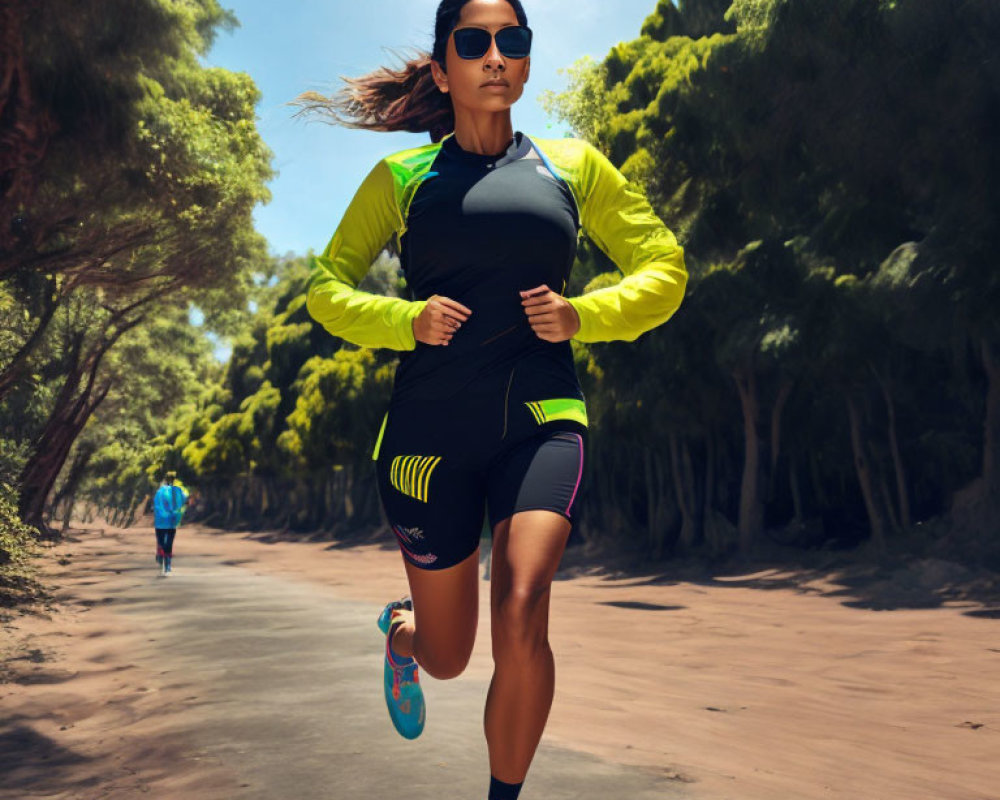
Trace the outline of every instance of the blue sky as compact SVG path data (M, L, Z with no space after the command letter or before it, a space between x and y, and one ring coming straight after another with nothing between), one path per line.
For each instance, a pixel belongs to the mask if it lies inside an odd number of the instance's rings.
M330 93L340 87L339 76L360 76L384 64L397 63L388 49L430 48L437 0L293 0L284 4L271 0L222 0L238 17L242 26L231 33L221 33L204 63L250 74L264 96L258 108L260 133L275 155L273 163L279 174L271 183L272 201L256 211L257 228L268 238L273 252L280 254L323 250L360 182L375 163L388 153L429 142L427 135L357 131L291 118L295 110L285 104L307 89ZM522 0L535 34L530 82L512 114L515 129L541 136L562 136L565 129L547 118L536 100L544 89L564 90L565 78L556 72L586 54L601 60L617 42L637 38L644 18L655 9L656 0Z

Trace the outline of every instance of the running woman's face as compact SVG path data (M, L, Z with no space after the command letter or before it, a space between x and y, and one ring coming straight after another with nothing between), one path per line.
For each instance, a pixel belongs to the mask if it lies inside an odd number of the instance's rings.
M454 105L475 112L500 112L510 108L521 96L530 71L530 56L519 59L505 57L498 48L495 39L491 42L489 50L479 59L463 59L457 55L453 32L449 37L446 56L447 73L432 61L432 73L440 90L450 94ZM494 34L502 28L519 25L514 9L506 0L471 0L462 9L457 28L478 27Z

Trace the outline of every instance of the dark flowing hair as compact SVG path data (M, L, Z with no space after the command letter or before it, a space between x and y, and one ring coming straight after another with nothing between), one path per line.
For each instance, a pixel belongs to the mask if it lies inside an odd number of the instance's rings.
M450 97L438 89L431 72L431 60L437 61L442 69L446 69L446 47L451 33L458 24L462 9L471 0L442 0L437 8L434 41L431 53L418 52L398 68L382 67L360 78L342 78L346 85L330 97L314 92L304 92L293 103L301 108L295 116L318 114L337 124L352 128L382 131L428 132L435 143L455 129L453 104ZM528 26L527 17L520 0L507 0L514 10L520 25Z

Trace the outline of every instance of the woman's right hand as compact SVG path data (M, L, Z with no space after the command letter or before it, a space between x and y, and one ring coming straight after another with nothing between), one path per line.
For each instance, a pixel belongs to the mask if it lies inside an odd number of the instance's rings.
M438 295L432 295L421 312L413 321L413 330L416 341L431 345L447 345L456 331L472 312L462 304L450 298Z

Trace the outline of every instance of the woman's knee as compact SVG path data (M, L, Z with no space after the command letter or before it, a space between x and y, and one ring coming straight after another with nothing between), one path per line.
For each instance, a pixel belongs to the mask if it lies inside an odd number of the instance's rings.
M471 655L471 650L467 653L445 653L425 652L423 648L418 647L416 660L421 668L432 677L438 680L449 680L457 677L463 673L469 662Z
M493 616L493 637L496 644L503 644L502 648L495 647L494 651L508 652L517 651L518 657L526 650L530 651L546 647L548 643L548 606L550 595L550 585L524 585L512 587L499 602Z

